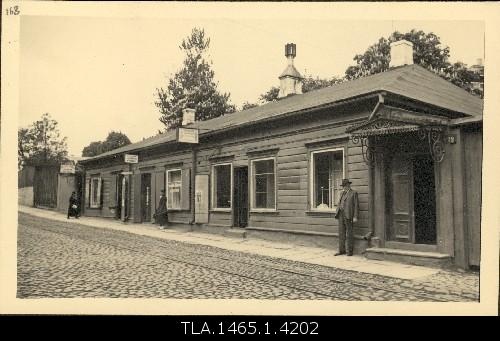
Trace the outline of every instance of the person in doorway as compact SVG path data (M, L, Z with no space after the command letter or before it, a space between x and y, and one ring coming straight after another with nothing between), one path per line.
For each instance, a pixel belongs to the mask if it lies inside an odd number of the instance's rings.
M67 219L71 218L70 217L70 216L74 216L77 220L78 219L80 214L79 207L79 203L77 195L75 191L73 191L69 199L69 206L68 208Z
M339 249L335 256L346 254L346 243L347 245L347 256L352 256L354 247L354 238L353 223L356 223L358 219L358 209L359 205L358 198L358 193L350 188L351 182L347 179L343 179L342 182L343 191L340 198L335 216L335 217L339 222Z
M164 225L168 225L168 219L167 202L165 194L165 190L161 190L161 194L158 206L156 210L154 215L155 223L160 225L160 229L165 229Z

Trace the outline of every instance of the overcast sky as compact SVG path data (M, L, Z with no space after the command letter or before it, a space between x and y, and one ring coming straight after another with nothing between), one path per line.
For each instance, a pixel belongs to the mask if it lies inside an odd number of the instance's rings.
M320 77L343 76L345 69L353 63L353 56L364 51L381 37L387 37L394 31L406 32L413 28L437 34L443 44L450 47L451 61L461 61L471 65L479 58L484 58L484 24L480 21L367 21L296 19L196 19L54 17L22 16L20 30L20 107L19 126L27 126L47 112L59 122L62 135L67 136L70 154L80 156L83 148L92 141L103 140L110 130L123 131L133 142L155 134L162 126L158 119L160 114L154 104L156 88L165 86L167 79L181 67L183 56L178 47L182 39L188 36L193 26L204 28L211 40L210 55L220 91L231 93L231 102L239 106L246 101L255 102L260 94L279 83L278 76L285 69L284 45L289 41L297 44L296 68L302 73Z

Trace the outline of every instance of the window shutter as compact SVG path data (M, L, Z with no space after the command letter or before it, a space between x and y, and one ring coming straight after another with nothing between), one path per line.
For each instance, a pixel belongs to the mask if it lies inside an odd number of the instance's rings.
M188 167L187 169L183 169L181 173L182 178L181 201L181 209L184 210L189 210L190 208L190 181L191 179L190 174L190 170Z
M85 181L85 190L84 188L85 196L85 207L90 207L90 178L86 178Z
M133 179L133 221L134 223L138 223L142 221L141 212L141 204L142 206L141 197L141 175L139 172L138 174L134 174Z
M162 188L164 191L165 189L165 179L166 173L165 171L162 171L155 173L155 199L156 197L154 209L155 208L156 208L159 202Z
M117 181L118 175L112 175L110 180L109 197L109 206L112 207L117 207L119 203L117 203Z
M101 178L100 177L98 181L98 185L97 196L98 194L97 201L97 205L100 209L102 207L103 187L103 179Z

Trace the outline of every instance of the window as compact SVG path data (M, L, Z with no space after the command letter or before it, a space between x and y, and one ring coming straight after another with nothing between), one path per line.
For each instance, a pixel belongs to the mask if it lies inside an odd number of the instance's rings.
M101 178L99 177L91 177L90 182L90 190L89 188L90 194L90 207L93 208L99 208L101 205Z
M214 165L212 168L212 208L217 209L230 209L232 200L231 201L232 185L232 164L221 164L219 165Z
M252 209L275 210L276 208L276 199L275 158L268 158L270 159L253 160L251 161L252 167Z
M316 210L331 210L336 206L339 201L342 190L341 182L344 177L344 160L343 149L332 149L330 150L312 152L311 157L311 166L312 184L311 189L312 205L311 209Z
M179 168L174 170L168 170L167 173L167 209L181 209L181 194L182 182L181 171Z

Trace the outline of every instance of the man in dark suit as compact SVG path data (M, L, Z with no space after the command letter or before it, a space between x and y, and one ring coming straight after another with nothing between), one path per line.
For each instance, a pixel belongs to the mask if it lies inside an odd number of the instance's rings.
M356 223L358 219L358 209L359 205L358 200L358 193L351 189L349 179L343 179L342 182L343 191L338 204L335 217L339 222L339 251L334 255L336 256L346 254L346 240L347 242L347 256L352 256L354 245L354 238L353 223Z
M168 219L167 200L165 194L165 190L162 189L160 198L158 206L154 215L155 221L156 223L160 225L160 229L164 229L164 225L168 225Z

